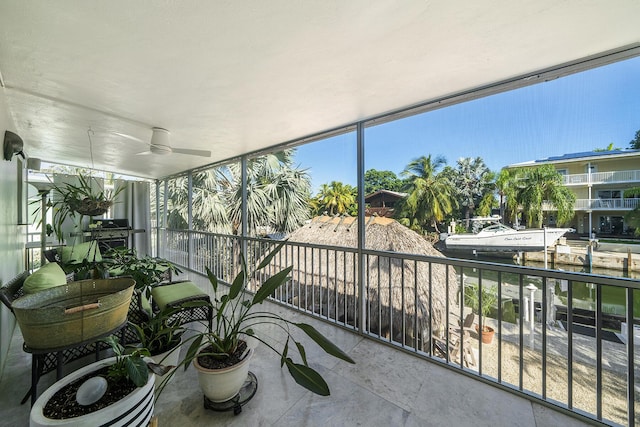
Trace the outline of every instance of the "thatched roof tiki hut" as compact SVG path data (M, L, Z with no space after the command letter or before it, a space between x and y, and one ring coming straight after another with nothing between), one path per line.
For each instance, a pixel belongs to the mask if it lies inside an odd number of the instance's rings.
M407 345L422 348L429 342L431 321L435 332L445 330L446 314L446 301L449 297L449 310L453 311L459 284L454 270L442 264L408 260L399 255L382 256L365 254L366 310L365 326L370 333L392 339ZM357 305L357 258L355 249L357 245L357 219L352 217L336 218L322 216L316 218L290 235L288 244L274 262L276 270L293 264L292 281L284 291L275 296L308 311L354 326L359 325ZM425 238L389 218L366 217L366 249L443 257ZM447 293L447 270L449 276Z

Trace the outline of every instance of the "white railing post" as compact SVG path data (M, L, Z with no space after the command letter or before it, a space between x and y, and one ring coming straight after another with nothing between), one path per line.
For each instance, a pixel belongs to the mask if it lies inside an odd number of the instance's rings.
M547 269L548 267L548 257L547 238L547 229L546 225L544 226L543 227L543 235L544 255L544 268Z
M530 291L529 306L529 343L531 348L533 348L534 343L535 311L535 292L537 289L536 285L530 284L525 288Z
M546 311L547 309L547 327L552 330L556 323L556 318L555 295L555 284L552 283L548 285L547 292Z

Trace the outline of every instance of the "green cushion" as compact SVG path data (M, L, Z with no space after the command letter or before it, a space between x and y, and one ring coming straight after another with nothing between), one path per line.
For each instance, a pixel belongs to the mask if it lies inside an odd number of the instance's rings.
M85 259L91 262L97 262L102 261L102 257L96 241L91 241L68 247L67 246L60 248L60 257L62 262L66 264L75 264L80 263Z
M193 300L201 298L208 298L208 295L199 288L193 282L182 282L178 283L158 286L152 289L152 297L155 302L162 311L166 306L190 300Z
M33 293L66 284L66 275L60 266L56 263L48 263L43 266L27 277L23 285L23 289L25 293Z

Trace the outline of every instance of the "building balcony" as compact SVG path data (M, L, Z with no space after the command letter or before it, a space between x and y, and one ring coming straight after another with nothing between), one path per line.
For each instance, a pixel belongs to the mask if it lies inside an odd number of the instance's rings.
M601 172L565 175L563 177L565 186L583 186L593 184L607 184L630 183L640 183L640 170L625 170L623 171L617 171Z
M595 211L618 211L625 212L634 209L640 205L640 198L624 198L620 199L577 199L573 210L580 211L586 211L590 210ZM552 211L556 210L552 203L545 201L543 204L543 211Z

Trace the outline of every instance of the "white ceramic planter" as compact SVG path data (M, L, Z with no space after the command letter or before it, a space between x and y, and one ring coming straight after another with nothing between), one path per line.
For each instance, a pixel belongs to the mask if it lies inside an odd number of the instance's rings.
M179 359L181 346L177 345L173 349L163 353L156 355L150 356L153 361L158 364L165 366L177 366L180 361ZM155 384L156 388L159 387L162 382L172 372L170 372L162 376L155 375ZM174 378L171 376L168 381L169 382Z
M111 426L115 427L135 425L147 426L154 411L154 375L149 375L149 379L145 385L135 390L126 397L110 406L90 414L73 418L60 420L47 418L43 414L43 408L48 401L56 392L69 383L91 372L111 364L115 361L115 357L93 363L74 372L61 379L48 388L37 400L31 409L30 422L30 427L49 426L90 426L94 427L103 426Z
M197 363L197 358L194 359L193 363L198 373L198 378L200 386L205 396L213 402L224 402L229 400L239 392L247 377L251 359L254 353L254 349L252 347L244 360L237 364L228 368L214 370L205 368Z

